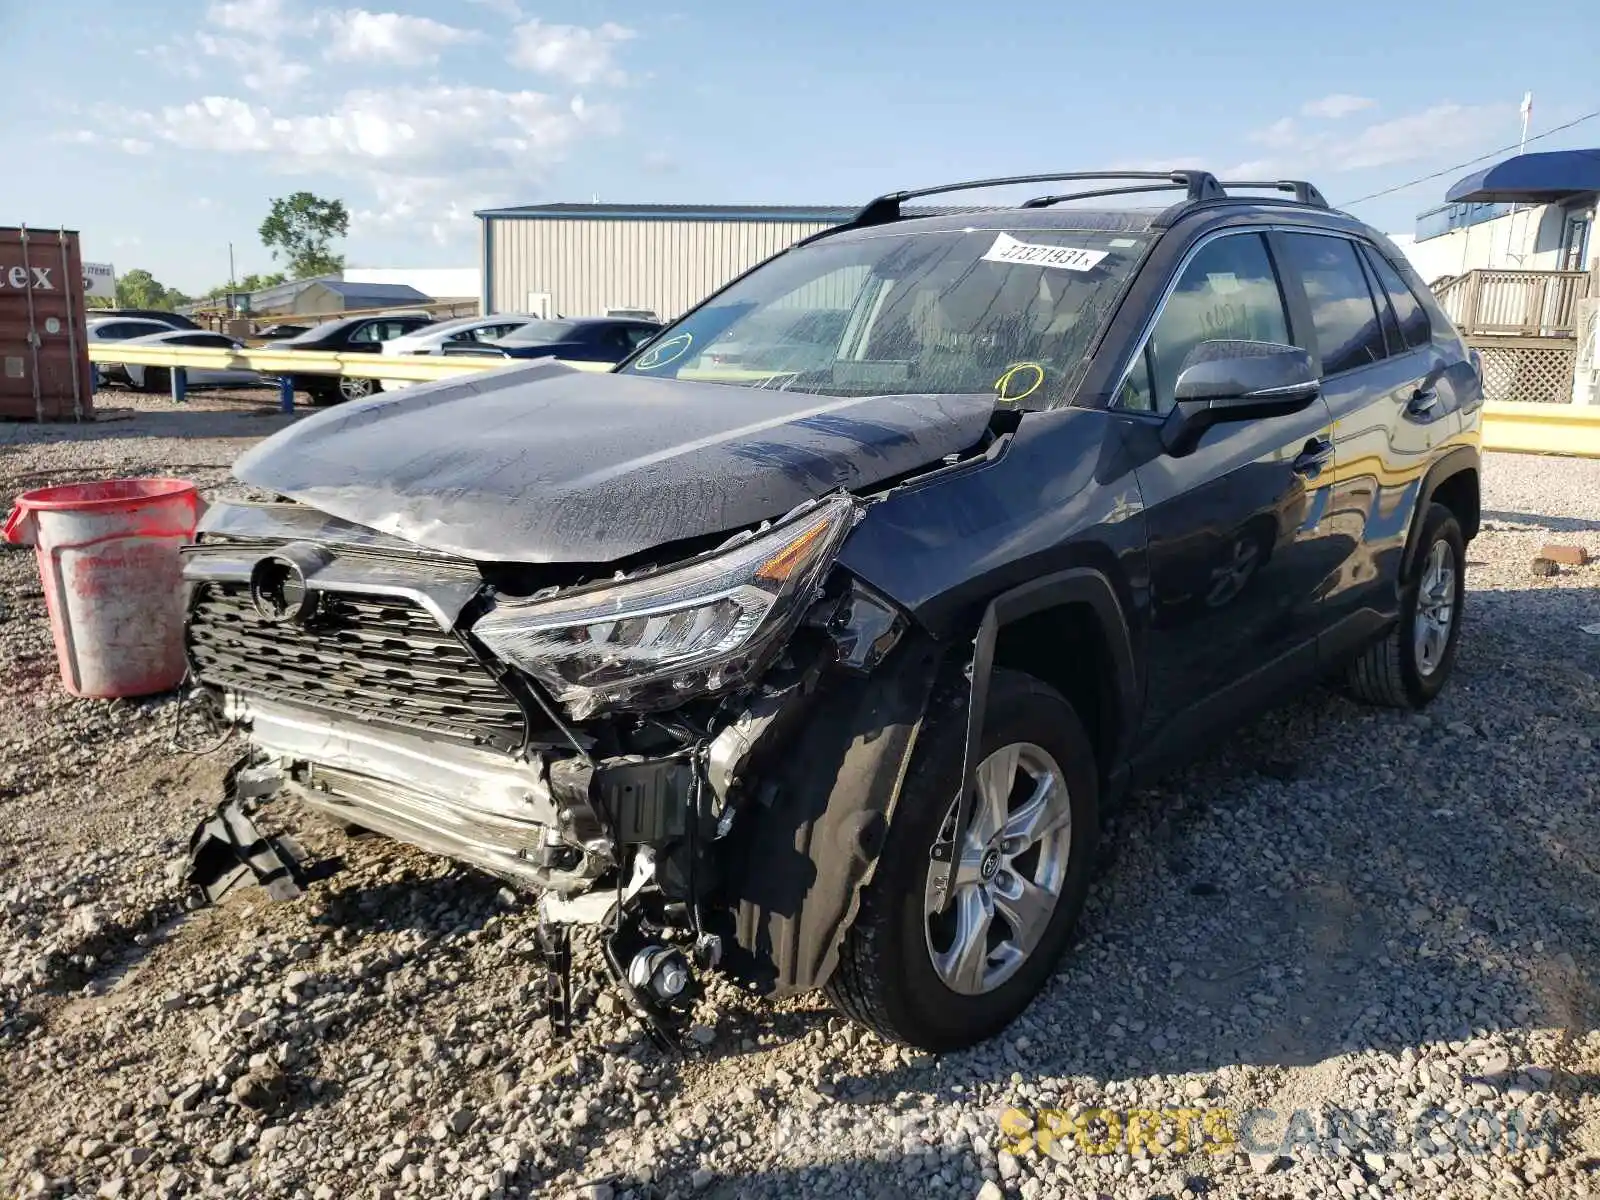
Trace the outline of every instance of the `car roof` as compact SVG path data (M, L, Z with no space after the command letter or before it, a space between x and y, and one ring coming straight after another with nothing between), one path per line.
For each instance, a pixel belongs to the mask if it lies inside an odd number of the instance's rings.
M130 324L142 326L149 326L152 332L185 332L192 333L197 331L192 329L177 329L162 322L150 318L130 317L110 317L86 321L86 331L92 331L115 324Z
M1354 232L1371 232L1355 217L1337 210L1266 197L1230 197L1162 207L1083 207L1066 205L1038 208L999 206L966 209L930 215L909 216L883 223L829 231L815 240L831 242L907 234L984 230L1009 231L1046 230L1113 232L1135 235L1161 233L1181 221L1186 225L1195 222L1209 226L1245 219L1265 219Z
M217 331L202 329L168 329L157 331L126 340L133 341L160 342L179 337L192 337L202 335L209 335L223 338L232 341L229 335Z

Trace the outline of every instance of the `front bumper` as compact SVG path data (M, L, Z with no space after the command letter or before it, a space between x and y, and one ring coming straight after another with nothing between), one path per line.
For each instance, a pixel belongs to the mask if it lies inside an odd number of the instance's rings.
M523 761L489 750L297 709L281 704L230 694L224 699L224 719L247 726L255 766L276 775L277 790L335 818L475 865L519 885L565 890L587 883L601 868L587 851L573 870L554 869L546 854L549 836L562 822L547 780L548 763L537 754Z

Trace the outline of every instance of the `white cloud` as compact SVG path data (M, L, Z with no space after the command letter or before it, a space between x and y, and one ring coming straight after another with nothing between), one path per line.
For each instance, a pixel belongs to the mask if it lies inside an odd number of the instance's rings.
M1337 119L1365 110L1376 107L1377 102L1371 98L1345 93L1334 93L1316 100L1310 101L1301 107L1301 115L1312 118Z
M400 65L422 65L436 62L442 48L476 39L482 35L426 18L389 12L379 13L357 9L321 15L318 27L327 29L330 39L325 50L326 57L333 60L379 62Z
M258 159L272 170L293 174L325 175L354 181L370 191L376 202L366 207L352 203L356 224L424 227L441 237L468 222L472 209L521 197L582 137L615 133L619 123L613 109L533 91L438 85L419 89L401 88L352 91L329 110L307 114L288 114L232 96L211 96L156 111L120 115L141 137L194 154L209 153ZM101 118L110 121L118 114L104 111Z
M627 78L615 65L615 54L619 45L635 36L634 30L609 22L594 28L555 24L532 20L516 27L509 61L514 65L581 85L597 82L622 84Z
M309 185L344 198L352 214L352 232L376 228L426 232L445 240L471 228L474 208L524 201L573 146L616 133L621 125L615 109L575 94L578 86L627 82L616 60L618 47L635 34L611 22L587 27L527 22L507 32L511 60L560 84L552 90L510 89L436 81L417 87L392 83L340 92L310 86L312 57L401 68L434 64L444 48L488 35L428 18L356 8L317 7L316 0L294 0L211 0L200 28L151 52L169 67L197 64L230 82L184 103L133 111L107 103L92 110L93 124L75 137L133 154L176 151L202 180L209 156L311 180ZM519 11L516 0L476 0L481 6L505 17ZM671 170L671 163L651 162L651 170Z
M1343 127L1337 132L1323 128L1309 129L1288 116L1248 135L1249 140L1265 148L1269 154L1229 169L1229 174L1245 173L1270 176L1333 173L1392 166L1484 145L1487 130L1507 124L1515 110L1511 105L1466 106L1445 102L1418 112L1354 128Z
M524 15L520 5L516 0L470 0L470 2L478 5L495 14L513 22L522 20Z
M438 85L433 87L360 90L347 93L336 107L318 114L283 115L234 97L215 96L137 116L138 123L153 135L186 150L269 154L281 164L336 171L341 167L482 167L510 163L521 156L549 154L563 150L586 125L603 121L606 114L575 99L565 104L546 93Z
M195 46L203 55L220 59L238 69L236 77L246 88L263 93L280 93L292 88L311 74L308 64L287 57L274 42L215 35L200 30L195 36Z
M207 24L239 34L268 39L277 39L294 19L285 12L282 0L214 0L208 5L206 16Z

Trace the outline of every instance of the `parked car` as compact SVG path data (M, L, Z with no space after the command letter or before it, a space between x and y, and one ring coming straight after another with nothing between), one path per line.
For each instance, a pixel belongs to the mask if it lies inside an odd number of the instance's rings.
M698 973L717 968L772 996L822 989L841 1011L888 1038L943 1052L1000 1032L1050 979L1086 900L1104 819L1135 788L1226 738L1257 711L1330 679L1359 700L1405 710L1427 705L1451 678L1462 630L1466 547L1479 529L1482 380L1459 335L1395 245L1303 184L1225 185L1203 170L1128 175L1127 193L1175 188L1167 208L1114 210L1060 204L1114 192L1104 172L990 181L887 195L730 283L608 373L548 364L434 385L423 404L362 403L277 433L238 460L233 473L279 503L214 503L184 561L192 596L186 643L207 703L249 743L217 816L194 835L189 881L215 899L241 870L288 895L307 883L295 853L259 828L295 802L473 864L540 893L539 940L561 999L570 926L591 924L624 1001L667 1041L683 1028ZM1040 182L1060 189L1022 206L908 217L902 201L977 187ZM774 314L849 310L827 360L796 363ZM702 379L704 355L725 336L744 339L739 378Z
M379 354L384 343L431 325L433 319L424 313L400 313L371 316L339 318L325 322L291 338L267 342L265 349ZM290 375L295 390L306 393L314 404L327 404L342 400L361 399L382 389L377 379L308 373Z
M618 363L659 332L660 326L650 322L628 319L597 318L530 320L506 335L492 341L446 345L442 350L445 355L468 355L517 359L558 358L565 360L610 363Z
M408 355L442 355L447 345L471 345L498 339L537 319L530 315L504 313L487 316L466 317L432 323L414 332L385 342L382 346L382 353L387 356ZM380 380L383 390L395 390L409 386L416 381L386 378Z
M138 309L105 309L93 308L88 310L90 320L102 319L112 317L128 317L154 320L169 328L197 330L202 327L188 316L160 310Z
M759 359L758 368L768 370L776 367L786 370L812 369L832 362L849 315L848 310L825 309L804 311L797 314L780 310L765 314L768 319L754 323L744 321L706 348L701 365L708 370L719 368L743 369L752 355Z
M174 331L174 327L153 317L96 316L86 322L86 341L93 343L131 340L151 335ZM116 362L101 362L96 365L101 380L105 382L130 383L130 378L126 365Z
M312 326L304 324L285 322L280 322L267 325L257 330L255 336L259 338L281 340L291 338L307 332Z
M127 339L130 346L144 346L197 347L209 349L241 350L245 347L239 340L220 333L204 331L174 330ZM187 367L185 371L186 386L190 388L259 386L263 383L260 373L254 370L239 368ZM123 367L128 383L142 391L163 392L171 388L171 371L168 367L130 363Z

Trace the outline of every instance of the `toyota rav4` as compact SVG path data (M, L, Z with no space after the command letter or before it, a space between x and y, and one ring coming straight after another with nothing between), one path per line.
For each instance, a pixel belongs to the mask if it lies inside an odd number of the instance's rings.
M891 194L742 275L605 373L548 364L499 370L339 406L282 431L241 457L235 475L278 499L215 505L185 555L192 673L207 711L248 740L218 811L193 837L189 881L210 899L251 878L292 896L309 873L294 844L259 830L287 801L478 866L535 895L558 1010L571 928L596 926L608 967L634 1010L669 1041L705 971L717 968L775 996L822 988L840 1010L889 1038L940 1051L991 1037L1025 1008L1058 963L1085 901L1101 822L1131 789L1315 678L1382 706L1422 707L1450 676L1463 621L1465 546L1479 528L1480 373L1475 359L1395 246L1300 182L1223 184L1207 172L1025 176ZM907 200L995 184L1065 184L1018 207L904 210ZM1179 197L1160 210L1090 208L1085 199L1168 189Z

